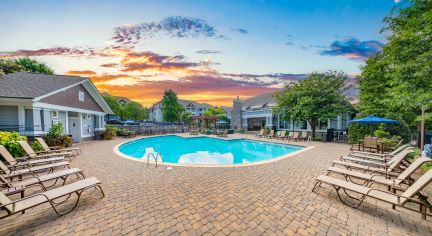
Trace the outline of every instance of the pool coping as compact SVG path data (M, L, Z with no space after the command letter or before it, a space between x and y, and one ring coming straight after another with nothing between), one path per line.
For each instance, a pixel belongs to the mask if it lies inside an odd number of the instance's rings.
M156 163L159 165L175 167L175 166L182 167L190 167L221 168L221 167L225 168L229 167L230 168L261 165L276 162L291 156L293 156L315 148L315 146L308 146L292 144L288 144L273 142L270 140L257 140L245 138L239 138L225 139L217 137L211 137L207 135L202 135L186 136L174 134L170 134L166 135L157 135L151 136L141 137L123 142L117 145L113 149L114 153L121 157L126 159L144 163L156 164L155 160L140 159L127 155L119 151L119 147L123 144L138 140L156 137L171 136L178 136L184 138L188 138L205 137L214 138L231 141L232 140L246 139L246 140L262 142L266 142L274 144L286 145L299 146L304 148L300 150L280 156L266 160L256 162L237 164L180 164L160 162Z

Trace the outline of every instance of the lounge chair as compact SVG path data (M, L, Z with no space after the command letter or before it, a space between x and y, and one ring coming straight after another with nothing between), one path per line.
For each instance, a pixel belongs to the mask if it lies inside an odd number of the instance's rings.
M23 149L25 151L29 158L34 159L43 159L51 157L63 156L68 158L71 159L71 156L74 154L71 152L66 152L48 153L36 153L29 144L25 141L18 141L18 142Z
M15 193L19 190L22 190L22 194L28 188L34 186L40 186L45 192L49 188L53 186L57 183L59 179L63 180L62 186L64 185L67 179L71 175L76 175L80 179L84 179L85 177L81 169L76 168L68 169L52 173L46 175L42 175L34 177L35 176L29 176L25 178L15 181L7 181L4 177L0 175L0 183L5 189L1 191L6 195L10 195L11 193ZM48 186L44 183L52 180L56 181Z
M228 131L227 130L223 130L220 135L220 137L227 137L228 135Z
M61 167L65 167L70 168L69 166L69 162L65 161L63 162L58 162L45 165L36 166L32 167L28 167L17 170L11 170L5 165L1 162L0 163L0 173L3 177L7 179L17 177L21 178L25 175L29 175L38 176L38 173L48 171L48 173L52 173L55 169Z
M307 141L308 137L308 132L306 131L302 131L300 136L299 137L300 140Z
M406 145L399 146L398 148L391 152L387 154L379 153L368 152L354 151L347 155L352 156L353 156L365 158L373 158L371 159L378 158L382 159L385 157L391 157L396 155L396 154L411 146L408 144L404 144Z
M5 210L7 214L0 217L0 218L4 218L20 212L24 212L26 210L45 203L49 203L57 215L64 215L73 211L77 206L80 199L81 195L85 190L89 189L94 188L100 192L103 198L105 196L103 191L100 185L102 183L94 177L91 177L69 184L44 192L35 194L22 199L12 200L2 193L0 193L0 209ZM60 212L57 207L67 201L73 194L77 194L77 199L75 203L71 209L64 212ZM66 196L66 200L54 201L57 199L61 198Z
M395 173L392 172L397 172L396 170L401 167L399 167L402 163L407 157L409 152L405 151L406 152L400 153L389 161L385 163L379 163L382 165L366 165L340 160L336 160L332 162L332 166L339 165L343 166L348 169L356 169L361 170L365 172L376 172L383 173L387 175L399 175Z
M295 141L300 141L300 133L298 132L293 132L293 136L289 139L291 140L291 139Z
M277 139L284 140L286 137L286 131L284 130L282 131L281 131L279 135L276 136Z
M288 132L288 134L286 138L288 141L292 139L294 134L294 132Z
M274 137L275 135L275 134L274 130L270 130L270 132L264 137L269 138L270 138L270 139Z
M400 194L379 189L375 189L349 182L326 175L322 175L316 178L316 183L312 191L312 192L323 183L330 185L334 187L341 202L353 208L358 208L362 204L366 197L370 197L378 200L392 204L393 209L397 206L418 212L422 214L422 219L426 219L426 216L432 216L432 215L427 213L427 208L432 213L432 205L428 201L426 197L418 193L432 181L432 170L429 170L424 174L408 188ZM339 190L343 190L348 197L358 202L357 204L353 204L351 205L344 201L340 194ZM419 205L419 211L406 204L409 202L415 203ZM361 197L357 198L347 193L347 190L361 195ZM417 194L417 198L413 198L416 196Z
M198 135L199 134L199 130L193 129L188 133L191 135Z
M38 141L46 153L47 152L70 152L68 151L74 152L74 156L82 154L82 152L80 148L61 148L58 146L48 146L48 145L43 138L39 137L34 138ZM135 136L135 132L133 132L133 136ZM132 137L132 134L131 135Z
M62 161L64 161L64 157L62 156L55 157L51 158L34 160L28 160L28 158L14 158L9 152L3 145L0 145L0 156L2 156L4 160L8 163L9 167L10 168L14 169L22 167L29 167L37 165L46 164Z
M263 137L265 133L265 130L263 129L261 129L259 133L254 136L259 137Z
M400 158L405 158L408 154L412 152L412 148L408 148L395 155L394 157L381 159L382 160L370 159L366 159L353 157L347 156L349 157L341 157L340 159L344 161L349 161L365 165L374 166L382 166L391 164L392 162L396 160L396 161Z
M352 179L354 179L363 181L362 185L369 187L374 184L379 184L387 186L389 190L392 188L396 188L400 189L404 183L408 185L412 185L413 179L409 177L419 168L424 164L432 162L432 159L427 157L423 157L417 159L412 163L402 172L397 176L393 176L389 178L389 176L385 176L381 173L377 172L372 174L368 174L351 170L334 167L329 167L327 170L327 175L330 175L332 173L337 173L343 175L346 180L359 184L359 182Z

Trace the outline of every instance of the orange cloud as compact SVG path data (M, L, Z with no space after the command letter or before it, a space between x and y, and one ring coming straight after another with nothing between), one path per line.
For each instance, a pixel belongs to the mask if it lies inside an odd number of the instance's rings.
M69 70L71 71L67 71L66 74L69 75L84 75L88 76L92 75L96 75L96 72L89 70Z

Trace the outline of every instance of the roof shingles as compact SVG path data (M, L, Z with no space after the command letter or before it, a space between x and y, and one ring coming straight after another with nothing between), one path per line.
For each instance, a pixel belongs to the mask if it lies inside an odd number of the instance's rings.
M87 78L79 77L75 76L53 75L48 75L35 73L23 72L18 72L16 73L8 74L0 77L0 97L13 98L32 99L52 92L87 80Z

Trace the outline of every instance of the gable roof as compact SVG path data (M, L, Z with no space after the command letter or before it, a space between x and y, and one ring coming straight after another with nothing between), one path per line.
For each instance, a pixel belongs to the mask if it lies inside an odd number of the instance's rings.
M243 110L254 109L264 108L267 107L269 108L276 103L276 102L273 96L275 93L274 91L273 93L269 93L263 94L253 97L247 99L243 101Z
M194 101L181 99L178 99L178 103L184 106L186 106L190 104L191 104L196 108L208 108L206 109L213 107L212 105L205 103L199 103Z
M35 73L21 72L16 72L18 73L7 74L3 76L0 76L0 97L16 98L31 99L48 94L57 90L77 84L85 81L88 79L76 76L52 75L48 75Z
M50 75L26 72L16 72L18 73L7 74L0 77L0 98L7 98L30 99L37 101L43 98L77 85L82 84L88 91L105 113L110 114L114 114L110 108L106 103L93 83L87 78L75 76L59 75Z

